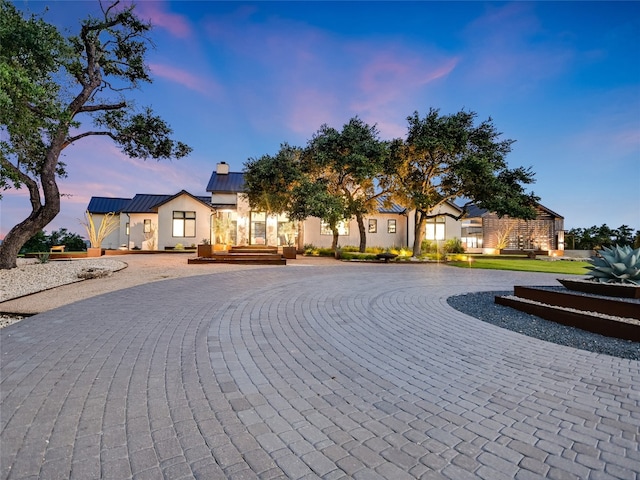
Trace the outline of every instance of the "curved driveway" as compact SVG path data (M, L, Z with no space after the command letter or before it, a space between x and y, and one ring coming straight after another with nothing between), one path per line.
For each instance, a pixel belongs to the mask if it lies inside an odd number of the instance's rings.
M404 478L565 479L640 479L640 362L599 355L533 339L482 322L452 309L445 301L449 295L471 291L509 289L515 284L554 284L555 275L458 269L435 265L340 264L335 266L291 266L244 270L158 282L102 295L41 314L1 330L1 478L225 479Z

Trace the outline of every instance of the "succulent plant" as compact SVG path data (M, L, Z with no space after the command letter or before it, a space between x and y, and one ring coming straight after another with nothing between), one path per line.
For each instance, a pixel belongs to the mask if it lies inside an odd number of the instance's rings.
M611 248L604 247L597 256L589 258L589 261L592 265L586 268L592 271L588 274L592 280L605 283L628 283L640 285L640 248L634 250L629 246L614 246Z

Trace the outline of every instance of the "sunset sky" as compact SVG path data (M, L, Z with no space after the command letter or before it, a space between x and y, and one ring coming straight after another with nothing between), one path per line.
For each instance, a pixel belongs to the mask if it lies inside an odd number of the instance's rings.
M133 93L138 106L150 105L174 128L174 137L193 147L191 156L177 161L142 161L128 158L105 138L86 138L63 152L70 176L59 182L64 195L61 214L45 229L49 232L62 227L84 235L80 220L91 196L133 197L136 193L173 194L184 189L195 195L204 195L209 176L219 161L229 162L232 171L241 171L246 159L276 152L282 142L303 146L323 123L339 129L354 115L377 126L384 140L406 135L406 117L416 111L423 115L433 106L448 115L464 109L477 112L479 121L491 117L504 139L517 140L508 159L510 167L531 167L536 174L532 190L541 197L542 204L565 217L565 228L606 224L614 228L625 224L640 230L640 2L283 2L139 1L136 12L156 25L151 35L156 47L147 55L154 82ZM99 12L98 1L14 1L19 10L41 13L48 7L45 19L75 34L82 18ZM0 238L30 213L27 191L8 190L0 203Z

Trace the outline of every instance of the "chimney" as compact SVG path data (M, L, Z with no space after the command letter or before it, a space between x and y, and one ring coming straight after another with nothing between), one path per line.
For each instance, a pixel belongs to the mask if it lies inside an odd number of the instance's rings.
M229 172L229 165L225 162L220 162L217 164L216 173L219 175L227 175Z

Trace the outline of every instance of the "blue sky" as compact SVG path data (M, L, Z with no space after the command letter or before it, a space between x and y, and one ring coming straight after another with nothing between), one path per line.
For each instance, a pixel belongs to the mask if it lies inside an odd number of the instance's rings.
M133 197L136 193L174 194L182 189L203 196L209 176L219 161L227 161L233 171L241 171L246 159L276 152L282 142L303 146L323 122L338 129L354 115L378 127L384 140L406 135L406 117L416 110L423 115L433 106L446 115L464 109L477 112L479 121L491 117L504 139L517 140L508 159L509 165L531 167L537 176L531 189L541 197L541 203L564 216L566 228L606 224L613 228L625 224L640 230L640 2L282 2L138 1L137 13L155 25L152 35L155 46L147 58L155 81L133 94L139 106L150 105L172 125L175 137L194 147L189 158L160 162L129 159L105 138L88 138L64 151L70 175L59 182L64 195L61 214L46 228L47 232L62 227L82 234L81 218L91 196ZM19 9L40 12L49 7L45 19L75 34L81 18L98 11L97 2L15 1ZM0 205L0 237L29 214L27 191L6 191Z

